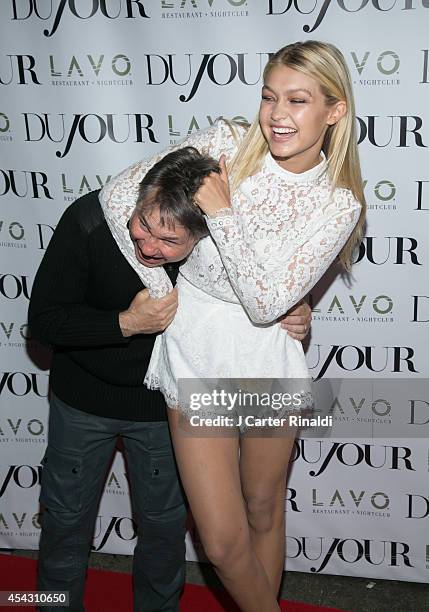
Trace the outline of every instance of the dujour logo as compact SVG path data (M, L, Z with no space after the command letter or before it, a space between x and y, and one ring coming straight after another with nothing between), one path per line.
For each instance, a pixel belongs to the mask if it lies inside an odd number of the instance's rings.
M23 297L29 300L30 296L28 281L28 276L24 275L18 276L11 274L0 274L0 295L7 299L14 300Z
M429 498L422 495L414 494L405 494L408 499L408 509L407 514L404 518L409 518L420 519L425 518L429 516Z
M20 85L24 85L32 83L39 85L43 84L39 80L35 70L36 62L35 57L31 55L5 55L10 60L2 61L0 67L0 84L7 85L15 83ZM2 66L6 62L6 67Z
M413 303L413 313L412 317L411 322L424 323L429 322L429 318L422 318L424 316L429 317L429 296L419 295L412 295ZM426 313L422 315L422 311Z
M391 144L396 147L407 147L414 146L427 148L423 141L421 131L423 127L423 119L418 116L413 116L389 116L385 117L377 116L366 116L365 118L357 117L358 139L358 145L367 140L371 145L381 148L386 147Z
M417 185L417 206L415 210L429 210L429 207L424 207L423 198L423 193L425 188L427 191L427 186L429 182L429 181L425 180L418 180L420 181L416 181ZM427 194L426 197L427 199Z
M100 544L92 544L92 550L97 552L103 549L111 536L114 536L122 540L127 541L135 539L137 535L137 528L135 523L131 518L114 516L109 519L111 520L106 520L101 515L97 519L94 539L97 540L100 538Z
M411 448L385 445L331 442L330 447L326 441L306 439L297 439L294 444L291 460L293 462L299 460L311 465L319 465L318 470L314 469L309 471L309 476L316 477L324 473L330 464L335 461L346 467L367 466L374 469L406 470L415 471L411 462Z
M4 494L10 485L14 485L22 489L28 489L40 485L41 480L42 466L40 465L36 466L26 465L11 465L0 477L0 499Z
M120 18L130 19L141 18L150 18L145 9L146 0L94 0L51 0L49 3L44 0L11 0L13 21L21 21L33 18L45 21L52 21L49 25L50 29L43 29L44 36L49 37L53 35L59 28L61 21L65 14L70 15L80 20L87 20L99 14L110 20L114 20Z
M308 353L309 369L313 370L320 368L314 380L319 380L324 376L331 364L335 365L341 369L347 371L355 371L363 368L373 372L380 372L385 371L396 373L407 371L409 372L418 373L413 362L414 353L414 349L410 347L396 346L366 346L344 345L331 345L329 348L319 344L315 344L310 346Z
M375 237L367 236L360 245L355 259L353 263L358 263L365 259L371 264L380 265L391 263L394 265L404 265L410 263L414 265L422 265L418 258L417 254L418 240L412 237L397 236L389 237Z
M23 113L25 125L26 141L30 142L41 141L46 138L52 142L59 143L65 142L64 151L56 150L56 156L63 159L69 152L75 139L80 139L84 142L91 144L99 143L106 138L115 143L123 143L130 140L137 143L146 142L145 137L152 143L158 143L153 128L153 116L146 114L126 114L120 115L107 113L103 115L93 114L73 114L71 117L62 113L57 115L48 113Z
M415 0L402 0L402 2L394 0L386 9L379 0L361 0L358 6L349 0L315 0L312 10L307 10L307 5L301 0L268 0L268 10L267 14L276 16L285 14L294 11L302 15L314 15L314 20L313 25L305 24L302 30L307 33L315 31L323 21L331 4L336 5L346 13L358 13L367 7L368 5L377 11L384 13L393 10L415 10L416 6L425 8L429 7L427 0L422 0L416 3Z
M146 54L148 85L158 86L170 81L176 85L184 87L189 85L190 89L188 94L179 96L180 102L188 102L194 97L205 74L211 83L220 86L230 85L236 78L245 85L254 85L261 80L264 65L272 54L265 52L258 52L250 55L246 53L238 53L230 54L221 52L216 54L204 53L200 58L191 52L183 55L169 54L162 55L154 54Z
M377 566L384 565L391 567L397 567L401 565L412 567L409 556L410 547L407 543L392 541L381 541L370 539L341 538L311 537L304 536L299 537L287 536L287 558L292 559L303 557L310 561L321 561L318 567L312 566L309 571L316 573L323 571L330 561L336 557L343 563L352 564L359 562Z
M44 172L23 170L6 170L0 169L0 196L11 194L21 198L31 197L35 199L42 198L53 199L50 193L48 183L48 176Z
M31 372L26 372L12 371L6 372L2 371L0 379L0 396L8 391L12 396L22 397L29 394L33 394L41 398L44 398L48 396L48 374Z

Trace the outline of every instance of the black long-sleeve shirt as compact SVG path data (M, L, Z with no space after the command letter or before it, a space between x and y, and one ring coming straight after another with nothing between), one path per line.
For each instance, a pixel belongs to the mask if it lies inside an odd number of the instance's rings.
M95 191L78 199L64 212L52 237L35 278L29 308L29 324L33 337L54 348L50 377L51 388L60 399L77 409L106 417L140 421L157 421L166 419L164 398L160 392L149 390L142 384L157 334L143 334L124 339L119 324L119 313L127 309L137 292L144 288L140 280L120 252L107 226ZM176 280L178 265L168 265L167 271L172 281Z

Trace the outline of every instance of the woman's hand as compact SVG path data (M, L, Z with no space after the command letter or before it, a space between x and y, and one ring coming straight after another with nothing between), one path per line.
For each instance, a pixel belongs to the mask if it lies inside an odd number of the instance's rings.
M289 310L280 320L282 329L285 329L292 338L302 341L307 335L311 326L311 309L306 302L301 302Z
M215 215L220 209L229 208L231 207L229 184L226 166L226 159L225 155L221 155L219 162L221 173L212 172L205 178L203 183L195 195L194 200L196 205L209 217Z

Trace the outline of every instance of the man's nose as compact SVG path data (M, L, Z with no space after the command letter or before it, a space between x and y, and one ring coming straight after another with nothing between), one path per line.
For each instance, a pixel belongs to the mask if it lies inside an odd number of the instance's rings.
M143 245L143 249L146 255L150 255L148 256L155 255L159 250L159 240L153 236L149 236L149 237L145 239Z

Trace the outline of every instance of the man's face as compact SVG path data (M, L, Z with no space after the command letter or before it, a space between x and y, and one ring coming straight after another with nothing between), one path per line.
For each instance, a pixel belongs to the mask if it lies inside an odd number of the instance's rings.
M180 261L187 257L194 247L197 241L191 234L188 229L177 223L174 226L162 225L160 219L159 207L155 207L145 215L141 212L134 211L129 224L129 232L135 248L135 254L138 261L148 267L152 267L161 266L167 263Z

